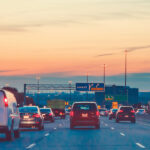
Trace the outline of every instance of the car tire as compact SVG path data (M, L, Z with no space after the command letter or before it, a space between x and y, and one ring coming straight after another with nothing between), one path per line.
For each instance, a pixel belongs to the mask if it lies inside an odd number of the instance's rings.
M112 120L111 116L110 118L109 116L109 120Z
M15 138L19 138L20 136L20 130L19 129L14 131L14 136Z
M11 129L6 132L6 139L9 141L13 141L14 139L14 132L13 127L12 125Z
M70 129L74 129L74 126L71 122L70 125Z
M119 119L116 119L116 123L119 123Z
M100 124L99 124L95 126L96 129L100 129Z
M39 125L38 129L39 131L43 129L43 126L41 125Z
M131 120L131 123L136 123L136 121L135 120Z

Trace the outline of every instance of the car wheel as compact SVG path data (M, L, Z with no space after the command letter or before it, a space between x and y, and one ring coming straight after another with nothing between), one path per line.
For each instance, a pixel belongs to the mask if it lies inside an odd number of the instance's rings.
M19 138L20 136L20 130L19 129L14 131L14 136L15 138Z
M119 119L116 119L116 123L119 123Z
M99 124L95 126L96 129L100 129L100 124Z
M111 116L110 118L109 116L109 120L112 120Z
M6 139L9 141L13 141L14 139L14 134L13 125L10 130L9 132L9 129L6 133Z
M70 125L70 129L74 129L74 126L71 122Z
M135 120L131 120L131 123L136 123L136 121Z

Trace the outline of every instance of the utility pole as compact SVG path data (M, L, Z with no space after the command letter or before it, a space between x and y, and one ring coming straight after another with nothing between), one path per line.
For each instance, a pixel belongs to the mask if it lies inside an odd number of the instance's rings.
M127 52L129 51L125 50L125 94L127 97L128 92L127 94ZM127 99L127 105L128 103L128 97Z
M103 80L104 84L104 89L105 87L105 73L106 65L104 63L104 82ZM105 90L104 93L104 100L103 105L105 102Z
M39 86L40 76L38 76L36 77L37 81L37 102L39 105L39 101L38 103L39 99Z
M87 74L87 85L88 83L88 72ZM87 92L87 102L88 100L88 90Z

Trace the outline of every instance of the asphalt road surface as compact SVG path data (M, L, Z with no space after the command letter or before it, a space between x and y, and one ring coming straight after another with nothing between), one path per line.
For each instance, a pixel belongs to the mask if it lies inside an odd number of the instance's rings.
M69 116L64 120L57 119L54 123L45 123L45 128L42 132L35 129L25 129L21 131L21 137L11 142L6 141L4 135L0 134L0 150L56 150L139 150L143 149L150 150L150 120L141 117L137 118L137 123L135 124L128 122L121 122L116 124L114 120L110 120L106 117L101 117L101 129L95 129L91 127L84 129L80 127L76 129L70 130L69 125Z

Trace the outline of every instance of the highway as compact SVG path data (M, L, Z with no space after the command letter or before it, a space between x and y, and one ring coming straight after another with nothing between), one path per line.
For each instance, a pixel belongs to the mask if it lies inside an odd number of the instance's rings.
M67 116L65 120L56 119L54 123L45 123L45 129L41 131L34 129L25 129L21 130L21 137L11 142L6 141L2 133L0 136L0 149L7 150L48 150L46 149L55 150L139 150L143 149L150 150L150 141L149 143L150 135L150 121L146 118L142 117L138 117L136 124L131 123L129 122L125 122L115 123L115 120L110 120L106 117L100 117L101 125L101 129L93 129L92 127L83 129L82 127L76 129L70 130L69 125L69 116Z

